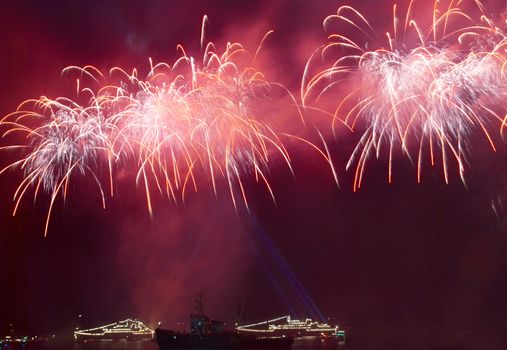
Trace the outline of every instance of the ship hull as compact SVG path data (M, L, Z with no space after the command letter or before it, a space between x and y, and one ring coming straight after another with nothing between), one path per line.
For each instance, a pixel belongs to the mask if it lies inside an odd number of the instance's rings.
M251 336L249 337L245 336L241 336L241 345L240 345L242 349L272 349L276 348L283 349L288 349L292 346L293 342L293 337L263 337Z
M159 329L155 329L155 335L156 341L161 350L174 349L230 349L239 348L239 338L232 333L227 333L201 336L192 334L183 334L169 330Z
M149 341L153 339L152 334L114 334L108 333L110 334L98 335L75 335L75 340L78 342L99 342L120 341Z
M155 336L157 344L161 350L187 349L244 349L290 348L293 342L293 338L262 338L250 336L243 336L236 333L226 332L215 334L203 335L183 334L169 330L159 329L155 329Z

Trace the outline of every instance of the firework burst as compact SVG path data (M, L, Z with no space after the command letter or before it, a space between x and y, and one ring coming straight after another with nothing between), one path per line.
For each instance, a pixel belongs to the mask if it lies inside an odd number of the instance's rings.
M431 165L435 164L436 152L440 153L445 181L448 182L450 159L456 159L460 176L464 182L465 159L469 145L468 140L473 130L479 127L495 150L488 127L493 120L502 120L501 110L507 91L507 82L505 74L506 40L505 33L486 16L482 5L477 1L475 11L466 12L459 8L458 4L451 0L443 10L439 0L434 3L432 21L429 30L423 31L413 17L414 0L410 2L404 19L398 17L397 6L393 6L393 32L386 32L386 41L380 40L372 26L361 13L349 6L341 6L335 15L327 17L323 23L326 29L337 23L346 24L363 34L367 43L361 46L358 41L338 33L330 34L331 42L318 49L309 61L302 82L302 102L307 105L313 95L322 98L340 84L351 86L350 93L344 97L335 110L334 117L341 119L355 129L360 118L366 122L365 130L347 165L347 169L356 163L354 190L361 186L366 161L373 154L378 158L383 148L388 148L389 157L388 180L392 181L392 160L394 148L399 148L411 159L416 159L418 181L420 181L425 148L429 150ZM336 55L336 49L341 53L330 67L310 75L311 64L319 55L323 58ZM371 43L379 43L379 48L375 50L368 49Z
M45 232L47 232L52 207L59 193L66 199L70 178L75 174L90 174L99 189L103 206L105 206L105 197L102 185L98 177L95 173L95 169L102 156L110 151L109 135L113 126L108 124L98 108L92 107L84 108L64 98L53 100L43 97L37 100L29 100L24 102L16 113L6 116L0 123L10 127L3 135L21 134L25 142L3 147L3 149L21 149L22 157L0 171L2 173L11 168L19 167L23 170L24 178L18 187L14 195L15 206L13 216L16 212L20 202L30 187L35 186L34 199L41 189L50 194L51 199L46 222Z
M35 199L41 189L51 194L51 203L46 222L46 234L54 201L60 192L66 198L68 185L72 175L90 173L98 186L105 207L105 192L96 172L104 162L109 167L110 194L113 195L114 170L136 164L136 182L145 189L148 210L152 216L152 191L156 190L172 200L184 199L189 184L197 191L196 172L200 171L208 175L216 196L219 181L223 180L227 184L233 204L237 206L237 191L248 209L244 177L250 176L263 183L274 200L274 194L268 180L269 167L275 157L281 158L290 169L290 159L278 132L270 125L271 90L281 85L268 82L262 73L253 66L262 43L271 32L266 33L253 58L240 43L227 43L225 50L220 55L213 43L204 44L204 29L208 18L204 17L201 38L202 60L188 55L181 45L177 47L181 55L173 64L161 63L154 65L150 58L150 71L143 80L135 69L130 73L119 67L112 68L107 76L92 66L67 68L61 73L66 76L76 74L77 99L82 100L89 97L85 107L68 98L29 100L23 103L18 110L1 121L1 125L7 129L3 136L19 133L27 135L20 144L7 145L4 149L24 149L19 158L3 170L19 167L24 170L24 177L15 194L15 213L23 196L30 187L35 186Z
M241 67L234 63L233 57L249 55L240 44L227 44L226 51L220 56L208 50L213 46L208 46L201 67L191 60L194 89L189 93L188 98L193 107L192 112L193 119L197 122L191 134L191 141L198 153L200 161L208 169L215 192L216 188L215 183L217 176L225 178L228 182L232 200L236 206L233 184L238 184L243 201L247 206L247 200L242 178L246 174L254 175L256 180L264 182L274 201L273 192L267 178L268 167L274 154L281 156L290 168L290 158L277 132L270 126L269 115L263 115L266 103L273 103L269 96L273 85L264 79L264 75L252 67Z

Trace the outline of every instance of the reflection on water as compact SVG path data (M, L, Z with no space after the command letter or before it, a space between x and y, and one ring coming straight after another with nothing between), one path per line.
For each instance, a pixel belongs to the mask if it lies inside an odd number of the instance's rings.
M92 342L82 343L70 341L49 341L51 342L30 343L21 345L19 344L10 344L6 347L4 347L0 350L157 350L159 346L154 342L147 341L131 342L124 341L112 342Z
M22 346L10 344L7 348L2 348L2 350L158 350L158 345L154 342L147 341L133 342L122 341L114 342L89 342L85 343L67 342L63 342L53 341L55 342L30 343ZM295 339L292 350L332 350L345 348L334 339L304 338Z

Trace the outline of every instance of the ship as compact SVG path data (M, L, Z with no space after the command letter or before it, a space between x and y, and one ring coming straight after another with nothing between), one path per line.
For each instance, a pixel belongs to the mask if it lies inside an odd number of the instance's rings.
M152 340L154 332L146 326L141 321L134 319L128 319L121 321L90 329L80 330L76 330L74 333L75 340L80 342L99 341L118 341L122 340L129 341L133 341Z
M244 334L254 334L265 337L291 337L295 338L300 337L335 337L340 341L345 341L345 331L336 326L331 326L326 323L320 323L309 318L302 320L294 319L289 316L283 316L270 320L246 325L236 326L236 332Z
M196 299L195 313L190 315L190 328L189 332L180 333L176 331L163 329L159 327L155 331L155 338L159 348L163 350L186 349L219 349L223 350L234 349L257 349L290 348L293 342L293 338L285 336L269 336L269 337L253 334L242 334L233 329L231 330L226 329L224 322L212 320L204 314L202 301L203 293L199 292Z
M25 347L29 340L30 339L26 336L19 337L13 336L7 336L3 337L0 337L0 350L4 349L23 348Z

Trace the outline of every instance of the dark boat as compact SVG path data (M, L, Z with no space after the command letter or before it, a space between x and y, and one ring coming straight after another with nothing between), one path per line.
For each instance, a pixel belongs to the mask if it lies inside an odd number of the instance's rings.
M223 322L211 320L204 314L202 300L202 292L197 294L196 303L196 313L190 316L190 333L182 333L171 330L167 330L159 328L155 329L155 339L161 350L186 349L235 349L288 348L293 344L293 337L262 337L240 334L235 331L225 330L225 326Z
M166 330L158 328L155 331L156 342L162 350L171 349L257 349L290 348L293 343L293 337L260 337L240 335L232 332L224 332L217 334L200 335L188 333L181 333L170 330Z
M240 339L232 333L226 332L219 334L213 334L201 335L189 333L181 333L170 330L166 330L158 328L155 331L155 337L160 349L224 349L239 348Z
M240 341L240 348L245 349L265 349L282 348L289 349L293 343L293 337L288 337L284 336L280 337L265 337L251 336L239 335L241 340Z

